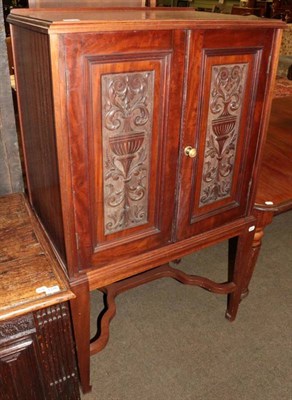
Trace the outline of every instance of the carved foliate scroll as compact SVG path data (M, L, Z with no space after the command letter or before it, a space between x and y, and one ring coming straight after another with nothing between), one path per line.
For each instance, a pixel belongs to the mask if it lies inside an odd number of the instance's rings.
M110 74L103 75L101 79L102 89L102 125L103 147L103 189L104 211L104 234L109 234L147 223L148 215L149 169L153 113L154 71L150 72L141 72Z
M12 320L7 321L0 324L0 342L5 339L10 339L15 335L19 336L21 333L26 334L30 331L35 331L32 315L30 314L27 315L15 318Z
M206 136L203 173L201 185L201 189L199 206L203 206L223 199L231 195L234 167L236 156L236 150L239 132L239 127L242 110L242 102L245 90L248 66L245 62L240 64L229 64L212 67L212 74Z

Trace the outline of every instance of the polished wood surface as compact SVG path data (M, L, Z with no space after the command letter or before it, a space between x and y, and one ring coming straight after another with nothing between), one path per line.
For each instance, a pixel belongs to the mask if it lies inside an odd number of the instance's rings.
M145 0L84 0L28 0L29 6L31 8L41 8L72 7L76 7L80 8L81 7L140 7L145 6Z
M138 274L145 273L145 283L155 275L156 268L193 252L225 240L230 240L232 252L229 263L228 281L223 292L228 293L226 316L232 322L236 317L246 277L246 265L251 254L256 218L252 215L260 156L264 140L273 82L276 72L282 24L278 22L189 11L147 10L84 10L24 10L12 13L10 18L16 63L20 113L24 116L21 125L27 165L35 166L35 171L27 167L28 175L38 175L39 164L50 174L54 171L57 187L47 185L47 199L55 193L60 192L60 203L56 196L56 221L44 218L45 207L38 209L43 192L31 190L30 200L45 227L52 230L54 224L63 223L66 265L72 289L76 296L71 303L81 383L84 393L90 390L90 340L89 320L90 314L89 291L113 284L121 280L140 281ZM46 93L51 93L53 104L53 116L50 102L38 121L25 117L32 113L26 100L29 88L24 78L32 73L28 63L22 62L23 58L30 58L32 53L35 64L50 65L51 79L46 90L40 85L36 98L46 106ZM46 52L38 52L30 48L26 55L21 49L21 42L28 43L32 35L35 42L46 41ZM220 284L206 280L188 278L191 283L218 291ZM54 129L37 138L41 125L50 114L52 119L48 125ZM40 164L39 159L48 150L51 162ZM193 156L186 149L191 147Z
M64 236L59 183L56 149L56 142L54 134L54 116L52 92L50 81L50 61L46 56L49 46L49 41L45 35L34 36L29 30L20 38L15 30L14 62L17 66L18 72L16 77L18 90L22 95L24 101L31 105L19 114L20 124L26 127L27 134L24 141L23 137L25 173L30 200L41 220L46 221L46 229L64 261L65 259ZM35 149L43 149L36 152Z
M267 136L267 140L265 145L263 158L261 166L255 204L255 208L270 208L275 209L275 214L286 210L292 208L292 96L286 97L276 98L273 100Z
M156 30L173 29L196 29L200 28L209 29L214 29L214 24L216 24L216 29L220 28L235 27L238 29L243 29L254 26L258 29L271 28L282 28L286 25L280 21L267 19L259 20L252 16L233 16L235 15L200 12L195 11L190 8L178 8L174 9L160 8L134 8L132 9L122 9L118 10L112 9L22 9L12 10L8 20L16 24L22 25L33 22L35 29L57 33L74 32L97 32L131 30L139 30L152 29Z
M7 196L0 197L0 240L1 244L0 251L0 322L19 315L72 299L74 296L70 290L66 278L60 270L60 266L47 241L35 217L30 210L27 202L22 194L15 194ZM57 287L55 293L49 294L42 292L38 293L37 289L45 286L48 288Z

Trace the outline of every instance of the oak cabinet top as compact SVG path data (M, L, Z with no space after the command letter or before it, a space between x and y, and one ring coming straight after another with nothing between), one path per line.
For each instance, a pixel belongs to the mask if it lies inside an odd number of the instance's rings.
M64 276L60 269L60 266L40 226L27 203L24 195L18 193L0 197L0 240L1 244L0 253L0 321L12 318L33 311L37 310L62 302L66 301L74 297Z
M226 14L199 12L193 10L171 9L173 10L142 8L122 8L100 9L96 8L88 9L75 9L66 8L62 9L13 9L9 17L9 22L15 24L28 25L54 33L59 32L74 32L120 30L130 30L134 29L138 30L153 29L157 30L166 29L177 29L181 28L188 29L200 28L209 29L218 29L229 26L234 28L243 29L250 27L257 28L282 28L286 25L280 21L256 18L255 16L237 16Z

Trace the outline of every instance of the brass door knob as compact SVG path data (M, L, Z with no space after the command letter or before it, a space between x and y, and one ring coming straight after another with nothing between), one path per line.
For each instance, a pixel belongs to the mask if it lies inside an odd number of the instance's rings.
M197 150L194 148L190 146L186 146L188 147L185 147L184 151L185 155L191 158L195 158L197 154Z

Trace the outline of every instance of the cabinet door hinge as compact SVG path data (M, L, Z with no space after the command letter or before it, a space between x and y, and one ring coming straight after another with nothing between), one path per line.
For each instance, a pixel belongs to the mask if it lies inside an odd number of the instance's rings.
M77 250L79 250L79 234L77 233L75 233L76 238L76 242Z
M248 201L249 203L251 189L253 181L252 177L251 180L249 182L247 196Z
M272 57L270 54L268 61L267 70L267 74L269 74L270 70L271 63Z

